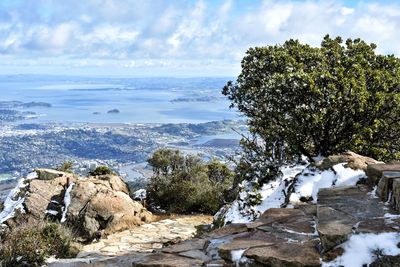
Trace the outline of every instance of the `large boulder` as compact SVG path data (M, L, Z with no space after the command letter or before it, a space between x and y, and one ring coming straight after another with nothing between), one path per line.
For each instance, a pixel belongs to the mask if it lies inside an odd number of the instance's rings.
M76 228L80 230L81 235L90 239L102 234L106 234L131 228L132 226L139 225L152 221L152 214L148 211L138 202L132 200L129 196L129 191L126 185L119 176L111 175L104 175L77 180L71 192L71 202L68 208L67 217L67 222Z
M317 167L322 170L330 169L331 168L335 165L342 163L345 163L345 167L348 167L356 170L358 169L366 171L369 165L383 163L369 157L363 156L350 151L339 154L329 156L320 161L315 163L316 167Z
M107 175L84 178L68 173L47 169L36 169L37 176L33 179L23 179L15 190L14 202L19 202L23 203L13 210L10 210L9 219L3 222L11 230L17 225L24 223L36 223L48 219L67 224L78 231L75 231L86 241L104 234L106 235L118 231L125 230L137 225L152 221L153 217L151 213L144 208L140 203L133 200L129 197L129 190L127 185L120 177L113 175Z
M26 180L25 183L19 184L20 188L16 188L19 193L14 197L17 199L24 199L22 204L23 210L13 211L17 214L4 222L11 229L23 223L36 223L45 219L56 220L61 220L64 204L63 202L66 189L69 183L73 183L76 179L72 174L60 172L48 169L37 169L37 179Z

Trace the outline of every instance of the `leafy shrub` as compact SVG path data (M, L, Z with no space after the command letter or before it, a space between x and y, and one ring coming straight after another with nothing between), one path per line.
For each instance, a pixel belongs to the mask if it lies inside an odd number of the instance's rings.
M92 169L89 173L90 176L92 176L105 175L114 174L114 173L109 167L105 166L100 166L96 167L93 171Z
M295 40L286 41L283 45L250 48L242 61L242 70L235 83L229 81L222 91L232 102L232 106L238 108L248 119L250 138L242 141L245 151L242 166L245 170L249 168L263 177L270 177L276 170L275 162L294 159L301 153L310 158L319 155L325 156L350 150L381 160L400 159L400 59L390 55L375 55L376 45L366 43L359 39L348 39L344 45L340 36L332 40L327 34L319 47L312 47ZM260 164L259 168L253 164Z
M29 224L13 229L13 231L5 235L4 241L0 246L0 266L4 267L9 266L40 266L44 263L45 259L51 256L67 258L75 256L77 252L72 245L72 236L71 232L59 224L55 223L42 223L38 225Z
M215 160L210 162L206 162L195 156L184 156L177 150L165 149L161 149L156 151L148 161L153 168L154 174L147 187L147 192L151 203L165 209L170 212L185 213L191 212L214 213L224 204L229 190L232 186L233 176L233 172L225 165Z
M73 162L71 161L65 161L65 162L60 165L62 166L57 167L56 170L59 171L65 172L72 173L72 168Z

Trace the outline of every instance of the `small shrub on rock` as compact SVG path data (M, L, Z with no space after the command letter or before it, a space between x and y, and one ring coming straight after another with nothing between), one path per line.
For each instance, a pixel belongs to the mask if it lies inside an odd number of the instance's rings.
M64 162L60 165L60 166L55 169L58 171L72 173L72 168L73 162L71 161L66 161Z
M105 166L100 166L96 167L93 171L92 169L89 173L90 176L92 176L105 175L114 174L114 173L109 167Z
M41 266L48 257L52 256L66 258L75 256L77 252L72 244L72 234L68 229L57 223L42 223L38 225L28 224L14 229L9 233L4 236L4 240L0 245L0 266L4 267L9 266Z
M225 165L215 160L207 163L198 157L189 155L185 156L181 154L178 150L164 149L160 149L154 153L148 161L153 168L154 174L147 187L147 191L149 199L152 205L158 206L170 212L182 213L197 212L214 214L226 201L228 193L232 186L233 180L233 172Z

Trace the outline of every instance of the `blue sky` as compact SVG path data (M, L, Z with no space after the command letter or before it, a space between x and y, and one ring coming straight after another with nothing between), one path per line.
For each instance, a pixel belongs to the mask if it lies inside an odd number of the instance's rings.
M354 38L359 37L377 44L379 53L400 55L400 1L387 1L280 0L236 0L199 1L195 0L156 0L150 1L119 0L0 0L0 74L19 74L24 73L113 76L230 76L237 75L240 70L240 61L248 47L281 43L290 38L295 38L318 47L323 36L328 33L333 36L339 35L345 38Z

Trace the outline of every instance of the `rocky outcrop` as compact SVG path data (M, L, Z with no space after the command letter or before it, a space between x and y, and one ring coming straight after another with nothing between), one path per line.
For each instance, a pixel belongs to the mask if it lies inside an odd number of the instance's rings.
M5 222L8 227L12 229L14 225L26 222L33 223L46 219L65 223L74 228L83 240L89 240L100 236L123 230L152 221L153 215L148 211L138 202L132 200L129 196L129 190L126 184L120 177L113 175L107 175L92 177L79 177L69 173L61 172L48 169L36 169L37 178L27 180L25 185L20 187L19 198L23 200L22 205L23 209Z
M135 225L139 225L152 221L152 214L145 209L140 203L132 200L129 196L129 191L126 184L118 176L110 175L104 175L102 176L90 177L86 179L78 180L71 191L71 202L67 212L67 223L72 224L76 229L80 230L81 235L90 239L105 234L128 229Z

